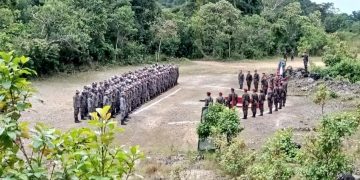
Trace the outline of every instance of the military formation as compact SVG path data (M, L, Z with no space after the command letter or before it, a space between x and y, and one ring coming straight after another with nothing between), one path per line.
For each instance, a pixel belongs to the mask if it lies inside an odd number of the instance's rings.
M136 71L123 74L118 76L116 75L107 80L99 82L95 82L90 85L85 86L81 93L78 89L73 99L74 115L75 123L79 123L79 113L81 120L89 119L89 113L94 112L96 108L100 108L104 106L111 106L111 114L114 116L119 115L119 119L121 120L121 124L123 124L128 115L143 104L152 99L176 85L179 77L179 69L177 66L168 64L166 65L160 65L156 64L149 67L145 67Z
M275 75L273 74L267 75L263 72L261 78L256 69L252 75L249 70L245 75L241 70L238 75L239 88L243 90L242 103L243 119L247 119L248 115L249 108L250 108L252 117L256 117L258 108L260 112L259 116L263 116L265 104L266 100L269 110L269 114L273 114L273 111L277 111L285 107L287 94L287 78L285 78L280 75ZM223 97L221 92L219 93L219 97L216 98L216 103L222 104L227 106L230 108L235 107L238 102L238 96L235 92L235 88L231 88L231 91L227 98L227 99ZM205 100L205 106L213 105L213 100L209 91ZM245 82L246 82L247 88L243 88ZM251 94L249 91L252 87L253 84L253 88Z

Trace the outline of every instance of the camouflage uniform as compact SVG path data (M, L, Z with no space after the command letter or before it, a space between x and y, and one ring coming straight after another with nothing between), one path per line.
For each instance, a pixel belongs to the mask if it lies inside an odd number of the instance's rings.
M241 89L243 89L244 75L241 70L240 73L238 75L238 80L240 88Z
M251 85L253 78L251 74L250 73L249 71L248 74L246 76L246 80L248 88L249 91L251 89Z
M269 114L272 114L274 100L274 96L273 89L269 88L267 92L267 100L268 102Z
M79 91L76 91L76 93L74 97L73 98L74 115L75 124L76 123L80 122L78 118L80 107L81 109L81 96L79 96Z
M253 76L254 83L255 91L258 92L258 87L260 79L260 77L256 70L255 71L255 72Z
M259 98L256 92L253 92L251 95L251 108L253 115L252 117L255 117L256 116L257 106L259 99Z
M264 103L266 99L266 97L263 91L264 90L260 90L259 99L259 104L260 116L263 116L264 108Z
M246 91L242 96L242 103L243 115L244 115L243 119L247 119L248 111L248 107L250 103L250 97L248 93Z

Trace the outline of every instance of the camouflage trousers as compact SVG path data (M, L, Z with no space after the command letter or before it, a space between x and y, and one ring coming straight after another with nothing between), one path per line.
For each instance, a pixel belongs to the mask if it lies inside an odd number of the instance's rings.
M79 107L75 107L74 110L74 118L75 122L79 121L78 117L79 113L79 109L81 109Z
M254 85L256 93L258 90L259 82L258 81L254 81Z
M248 112L248 105L244 105L244 103L242 108L244 117L245 118L247 118Z
M264 111L264 104L263 103L259 103L260 116L262 116Z
M271 114L273 109L273 101L269 101L268 99L268 106L270 115Z
M251 110L254 118L256 116L257 108L257 104L255 103L253 103L251 107Z

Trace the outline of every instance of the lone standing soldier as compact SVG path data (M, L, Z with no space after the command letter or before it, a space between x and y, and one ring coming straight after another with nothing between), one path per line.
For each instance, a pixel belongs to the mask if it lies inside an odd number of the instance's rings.
M251 106L251 110L253 114L252 117L255 118L256 116L257 106L259 99L259 98L256 92L256 89L253 89L253 93L251 95L251 101L252 105Z
M248 112L248 108L250 101L250 97L248 93L247 94L247 89L244 89L244 94L242 96L242 104L243 108L242 106L243 111L243 115L244 115L243 119L247 119Z
M287 52L285 48L283 55L285 61L287 61Z
M303 59L304 67L306 74L308 72L307 68L308 68L309 57L307 53L306 52L302 55Z
M253 78L251 74L250 75L250 71L249 70L246 76L246 80L249 91L251 89L251 85Z
M274 100L273 89L271 86L268 90L267 95L268 106L269 110L269 114L272 114L273 104Z
M205 107L209 107L208 106L213 104L213 100L211 96L211 93L209 92L207 92L207 96L205 100Z
M293 49L291 51L291 61L293 61L295 56L295 53Z
M266 97L263 90L260 90L259 99L258 105L259 103L260 116L263 116L264 108L264 103L266 99Z
M254 71L254 77L253 75L254 79L254 83L255 91L258 92L258 88L260 80L260 77L258 73L257 74L257 70Z
M238 80L240 88L241 89L243 89L244 75L241 69L238 75Z
M74 97L73 98L74 115L75 123L80 123L79 119L78 118L79 112L81 105L81 98L79 94L80 94L79 90L76 90L76 93Z
M238 96L235 92L234 88L231 88L231 92L228 97L228 102L227 102L229 106L229 108L231 108L235 107L238 102Z
M219 97L216 98L216 103L220 104L225 105L225 98L221 95L223 95L221 91L219 94Z

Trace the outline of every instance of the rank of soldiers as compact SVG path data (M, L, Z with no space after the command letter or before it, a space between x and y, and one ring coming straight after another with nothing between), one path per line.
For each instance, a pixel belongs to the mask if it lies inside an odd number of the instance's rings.
M272 114L273 110L277 111L285 107L287 94L287 79L279 75L275 75L273 74L267 75L264 73L262 73L262 78L257 72L255 69L253 76L248 70L246 76L241 70L238 75L239 88L243 90L242 101L243 119L247 119L249 106L252 112L252 117L256 117L258 107L260 111L260 116L263 116L264 110L264 106L266 99L269 110L269 114ZM231 92L228 96L227 100L223 97L221 91L216 99L216 103L222 104L227 106L230 108L234 107L238 102L238 96L233 88L231 88ZM205 100L205 106L210 106L213 102L210 92L207 92L207 96ZM247 93L249 89L250 91L252 83L254 87L251 94ZM243 88L244 81L246 81L247 88ZM260 89L258 88L261 84Z
M111 114L114 116L119 114L122 125L126 117L137 108L143 104L164 92L176 85L179 77L179 68L174 65L160 65L156 64L149 67L145 67L136 71L114 76L107 80L99 82L95 82L90 85L85 86L81 93L77 89L74 98L73 96L74 118L76 123L80 122L78 117L80 112L80 117L82 120L89 119L89 112L95 112L95 109L105 106L111 106Z

